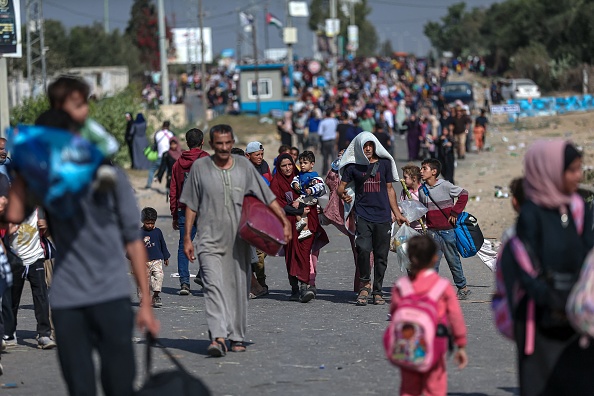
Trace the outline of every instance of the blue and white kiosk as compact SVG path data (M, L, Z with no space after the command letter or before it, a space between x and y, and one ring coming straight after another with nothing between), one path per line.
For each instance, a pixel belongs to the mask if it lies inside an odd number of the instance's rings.
M240 87L239 91L241 111L245 113L264 114L269 114L275 112L288 110L289 106L295 102L295 98L290 95L291 89L293 85L293 67L282 64L259 64L256 70L256 65L242 65L237 67L240 74L239 81ZM259 110L258 107L258 97L257 92L259 92ZM256 74L257 76L258 84L256 84Z

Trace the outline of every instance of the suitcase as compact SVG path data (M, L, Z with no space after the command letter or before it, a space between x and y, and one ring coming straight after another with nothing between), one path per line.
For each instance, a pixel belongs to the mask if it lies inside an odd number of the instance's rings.
M251 245L271 256L277 256L286 243L282 223L269 207L254 196L249 195L244 197L241 217L239 225L239 236Z

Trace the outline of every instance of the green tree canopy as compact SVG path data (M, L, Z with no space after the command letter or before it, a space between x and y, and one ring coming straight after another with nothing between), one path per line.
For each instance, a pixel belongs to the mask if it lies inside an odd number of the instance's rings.
M467 9L464 2L449 6L447 14L438 21L429 22L424 27L425 34L438 51L452 51L455 56L480 55L485 57L489 65L499 71L504 71L522 64L529 64L523 60L519 61L517 57L533 57L540 62L550 58L550 62L558 64L570 64L576 66L582 63L592 64L594 58L594 30L591 23L594 18L594 2L581 0L508 0L491 5L487 8L477 8Z
M134 0L131 10L131 15L125 32L127 36L139 51L140 57L140 62L149 70L160 70L160 64L159 40L158 21L158 14L153 0ZM169 44L172 45L172 33L168 26L166 26L166 38Z

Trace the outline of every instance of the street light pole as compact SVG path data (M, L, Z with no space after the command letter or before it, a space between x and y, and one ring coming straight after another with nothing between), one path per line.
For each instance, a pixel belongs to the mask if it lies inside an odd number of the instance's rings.
M203 92L205 87L206 81L206 66L204 57L205 57L204 45L205 41L204 42L203 10L202 6L204 1L199 0L199 15L200 35L200 39L201 61L201 76L202 74L201 80L202 90Z
M169 79L167 66L166 41L165 25L164 4L164 0L158 0L158 17L159 39L160 64L161 72L161 90L163 98L163 105L170 105Z
M335 31L336 25L335 27L334 22L337 16L337 0L330 0L330 17L332 21L332 34L333 32L332 39L333 44L332 65L332 78L335 84L337 82L337 61L338 45L337 40L338 32Z

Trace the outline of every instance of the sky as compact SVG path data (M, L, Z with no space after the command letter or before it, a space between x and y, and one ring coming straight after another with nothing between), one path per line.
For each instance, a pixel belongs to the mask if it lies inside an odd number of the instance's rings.
M392 48L397 51L428 53L430 43L423 33L423 26L429 21L437 21L446 14L448 6L461 0L368 0L368 5L373 9L368 18L375 26L381 42L387 39L391 41ZM286 0L203 0L204 26L212 28L214 56L218 55L223 49L230 48L237 49L238 35L238 9L245 9L255 15L257 22L257 42L259 48L265 48L265 36L264 29L268 30L269 48L284 48L279 30L274 26L265 27L265 8L284 23L286 22ZM91 24L95 22L103 23L104 7L104 0L43 0L43 14L46 19L56 19L62 21L66 27ZM168 23L173 27L198 27L198 0L164 0ZM133 0L108 0L109 28L124 30L127 25ZM302 57L312 55L313 35L307 25L307 18L293 18L293 25L298 29L298 43L294 47L295 55ZM498 0L466 0L467 7L487 7ZM251 45L246 42L243 46L242 54L251 53ZM25 14L25 0L21 0L21 16Z

